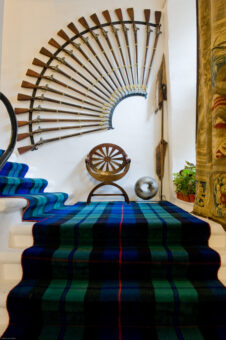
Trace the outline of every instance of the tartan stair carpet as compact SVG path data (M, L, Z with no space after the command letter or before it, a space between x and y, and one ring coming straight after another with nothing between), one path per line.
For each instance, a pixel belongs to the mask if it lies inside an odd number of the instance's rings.
M28 169L26 165L8 162L0 173L0 196L5 197L25 197L29 202L22 219L35 221L33 229L34 245L24 251L22 258L23 274L22 280L9 294L7 304L11 322L2 337L7 339L72 340L177 340L226 340L226 288L217 280L217 272L220 264L219 255L207 246L210 232L208 224L191 215L167 201L160 202L142 203L132 202L128 205L123 202L94 202L87 206L83 201L71 206L65 204L68 195L61 193L46 193L47 180L24 178Z

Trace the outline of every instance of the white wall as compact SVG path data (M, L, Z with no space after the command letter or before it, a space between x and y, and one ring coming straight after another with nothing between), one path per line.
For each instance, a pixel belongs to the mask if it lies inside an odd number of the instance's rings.
M166 11L168 23L168 38L166 42L168 46L168 100L169 138L170 142L169 147L169 172L172 173L179 171L183 168L186 160L195 163L195 137L196 115L196 66L197 56L196 33L196 0L168 0ZM171 181L171 192L170 197L171 201L175 196Z
M129 98L119 104L114 114L114 130L65 140L43 146L37 151L31 152L17 157L17 162L26 162L34 169L32 175L47 178L52 184L52 189L59 191L66 191L71 195L72 201L85 200L90 189L94 186L94 182L88 174L85 168L84 159L92 147L103 142L112 142L123 147L132 161L130 170L126 177L119 182L127 191L131 199L136 199L134 191L134 184L141 176L148 175L155 177L155 166L154 153L160 137L159 115L153 115L152 95L146 100L140 97ZM48 41L52 36L58 40L56 34L60 28L65 28L68 23L72 21L76 22L79 17L83 16L87 17L94 12L99 13L105 9L113 10L119 7L125 8L133 6L136 10L136 18L142 19L143 9L161 10L165 1L155 0L144 0L134 3L128 0L121 1L85 0L76 1L72 0L63 1L57 0L11 0L5 2L4 19L2 61L1 67L2 81L2 90L11 101L14 107L22 105L16 101L17 92L23 92L20 86L22 80L26 79L25 75L27 68L30 68L34 57L43 58L39 55L39 51L42 46L48 47ZM163 34L161 35L155 60L155 66L152 72L152 79L155 79L156 72L160 64L163 51L167 54L167 47L169 47L168 59L169 63L167 69L170 77L169 84L169 114L166 106L166 120L165 139L168 140L167 126L169 126L169 146L170 156L166 160L166 172L164 188L165 196L169 199L168 188L171 176L170 171L182 168L185 160L194 161L195 83L195 17L194 8L195 0L168 0L168 21L169 27L167 35L167 16L165 12L163 18ZM4 113L0 117L0 146L4 145L8 142L9 124Z
M18 161L23 161L38 169L34 175L44 177L53 182L54 190L63 190L72 195L74 201L85 200L89 191L95 184L86 171L84 160L91 148L102 142L110 142L120 145L125 149L132 161L129 173L121 182L127 191L131 199L136 199L134 192L134 185L137 179L145 175L155 176L154 150L159 140L159 117L152 113L151 96L146 100L140 97L129 98L122 102L116 109L113 120L115 129L110 131L69 139L62 142L49 144L41 147L38 151L29 153L18 157ZM24 92L20 88L21 80L26 79L25 75L27 68L31 67L32 60L35 56L42 59L38 52L42 46L48 47L47 43L50 37L54 37L59 41L55 33L61 28L65 28L68 23L72 21L76 22L79 17L84 15L86 18L94 12L99 13L106 8L110 10L120 7L124 9L132 6L131 1L123 1L123 7L120 1L105 1L101 0L95 1L95 9L90 8L90 0L75 1L61 1L11 0L5 4L3 43L2 76L4 87L4 92L8 95L14 106L21 106L16 101L17 92ZM161 10L162 1L156 0L141 0L136 6L136 18L143 19L143 9ZM156 57L155 67L152 75L154 79L163 51L163 40L161 36ZM7 138L5 134L1 134L1 141Z

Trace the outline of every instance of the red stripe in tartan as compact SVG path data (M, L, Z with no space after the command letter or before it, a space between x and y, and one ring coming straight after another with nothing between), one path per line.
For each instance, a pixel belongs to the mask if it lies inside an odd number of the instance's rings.
M120 250L119 257L119 267L118 278L119 282L118 301L118 324L119 340L122 340L122 332L121 313L121 301L122 283L121 273L122 265L122 231L123 213L123 209L124 205L122 203L121 222L120 220L119 231L119 246Z

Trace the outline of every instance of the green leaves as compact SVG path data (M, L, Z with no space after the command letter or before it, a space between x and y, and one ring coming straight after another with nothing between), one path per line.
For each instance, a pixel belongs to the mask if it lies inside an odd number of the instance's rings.
M196 190L196 168L194 164L187 161L184 163L186 164L183 170L182 170L177 173L173 173L173 183L175 184L176 188L176 192L180 192L184 195L193 194L195 194Z

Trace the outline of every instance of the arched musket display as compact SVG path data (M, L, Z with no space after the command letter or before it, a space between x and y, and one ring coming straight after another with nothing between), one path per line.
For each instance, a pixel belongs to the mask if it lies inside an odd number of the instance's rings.
M39 50L45 61L34 57L33 64L36 70L28 69L26 76L36 79L35 83L28 81L23 81L21 86L27 93L18 94L18 101L29 101L29 108L22 107L14 109L17 115L28 114L27 119L18 122L19 130L18 141L30 138L30 145L22 146L18 148L19 153L35 150L41 145L54 141L94 132L112 129L112 117L115 107L124 99L130 96L140 96L147 97L147 90L160 33L160 27L161 11L154 12L155 23L149 22L152 12L148 9L144 10L144 21L135 21L133 8L127 8L128 20L126 20L121 8L114 10L118 21L113 21L108 10L101 12L107 23L102 23L96 12L90 16L91 20L96 26L92 27L84 17L79 18L79 23L85 30L81 32L72 21L68 26L68 32L62 29L58 31L58 35L62 41L61 43L52 38L49 40L50 50L44 47ZM34 141L37 135L67 130L78 129L78 133L60 134L50 138ZM30 132L22 130L24 126L28 126ZM54 127L50 126L51 121L57 123ZM37 122L43 126L36 128ZM68 125L71 120L76 124ZM69 119L74 115L77 119ZM40 117L41 112L46 118ZM71 31L74 36L69 36ZM27 92L31 89L32 93Z

